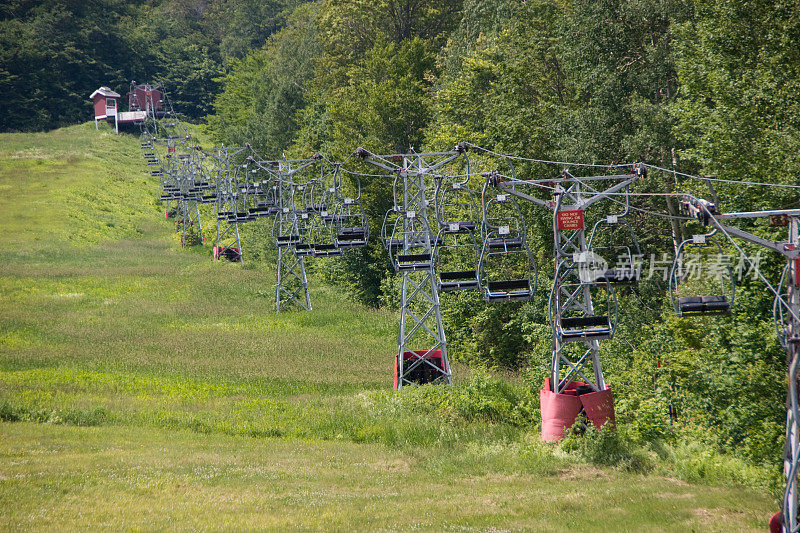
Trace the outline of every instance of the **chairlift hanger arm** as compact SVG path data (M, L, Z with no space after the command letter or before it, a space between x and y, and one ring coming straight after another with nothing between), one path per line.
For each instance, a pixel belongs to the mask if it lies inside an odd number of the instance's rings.
M629 174L627 178L620 182L604 190L598 190L584 182L584 178L577 177L573 177L571 181L579 183L586 186L586 187L595 194L587 199L581 199L581 203L576 206L577 209L585 210L594 203L606 199L608 194L612 194L628 187L642 177L642 175L633 174ZM617 179L621 178L617 175Z
M702 222L704 218L723 232L774 251L790 259L800 257L800 250L787 250L787 243L769 240L754 234L720 222L719 219L749 218L761 218L773 215L785 214L792 217L800 216L800 210L781 210L750 212L742 212L732 213L727 215L716 213L715 205L706 200L687 195L684 201L688 203L691 210L690 215Z
M454 150L450 152L437 153L415 154L424 162L423 156L426 157L442 157L444 158L420 170L423 172L430 173L459 157L463 153L458 151Z
M725 224L723 224L713 217L714 225L721 230L731 235L772 250L788 258L796 258L800 257L800 250L786 250L786 243L768 240L753 234Z
M552 200L548 201L542 200L517 190L514 188L515 182L500 182L497 186L499 189L505 192L550 210L554 209L554 204Z
M617 184L612 186L605 190L600 191L584 183L587 178L581 178L571 177L554 180L519 181L507 182L499 182L498 187L503 191L545 208L553 210L555 207L555 202L542 200L516 190L515 185L519 184L540 185L546 183L564 183L568 182L572 183L577 182L585 185L593 193L592 197L581 201L581 203L574 208L584 210L596 202L605 199L607 194L611 194L626 188L642 177L640 175L630 174L624 180ZM612 177L601 177L608 179L620 179L621 175ZM600 178L600 177L589 177L588 181Z
M424 158L429 157L441 157L442 159L421 169L422 172L428 173L437 169L455 159L465 152L457 148L447 152L437 152L419 153L413 152L406 154L394 154L380 155L374 154L359 146L354 153L363 158L366 162L393 172L401 172L405 170L402 166L390 161L390 159L411 158L416 158L424 162Z
M718 215L714 218L721 219L756 218L760 218L779 215L785 215L791 217L800 217L800 209L786 209L784 210L771 210L747 212L742 212L724 213Z

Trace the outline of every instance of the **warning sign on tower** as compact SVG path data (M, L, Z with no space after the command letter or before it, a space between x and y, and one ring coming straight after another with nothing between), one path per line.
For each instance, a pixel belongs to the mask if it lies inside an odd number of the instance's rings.
M557 212L557 227L559 231L570 230L577 230L584 228L583 210L566 210Z

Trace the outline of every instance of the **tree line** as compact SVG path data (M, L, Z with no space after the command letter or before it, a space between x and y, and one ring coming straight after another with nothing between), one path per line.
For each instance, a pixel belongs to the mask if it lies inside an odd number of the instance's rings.
M263 45L272 34L283 26L288 12L301 0L99 0L88 2L73 0L9 0L0 4L0 92L3 110L0 116L0 131L32 131L47 130L84 121L91 112L88 95L103 84L124 94L131 80L142 82L162 81L168 89L175 107L192 119L199 120L212 111L212 103L220 88L218 78L224 74L230 62Z

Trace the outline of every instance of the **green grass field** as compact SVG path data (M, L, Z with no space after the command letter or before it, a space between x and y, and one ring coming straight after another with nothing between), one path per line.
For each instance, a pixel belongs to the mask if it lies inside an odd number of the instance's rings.
M390 391L397 318L392 312L371 310L347 301L340 292L312 278L313 313L274 313L274 271L262 264L212 263L208 247L182 251L158 200L158 182L149 176L134 135L114 135L89 123L44 134L0 134L0 242L5 258L0 264L0 521L0 529L201 529L647 531L759 531L778 506L773 490L748 484L746 467L732 459L709 455L700 466L689 450L644 450L603 467L576 448L546 445L538 441L537 394L515 376L495 377L454 366L457 384L452 390L435 387Z

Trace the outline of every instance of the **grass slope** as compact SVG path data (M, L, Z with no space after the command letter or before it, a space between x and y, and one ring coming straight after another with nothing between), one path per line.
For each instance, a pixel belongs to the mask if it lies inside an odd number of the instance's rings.
M396 315L349 304L335 289L313 282L314 313L273 313L274 272L262 265L214 264L206 248L181 251L157 201L157 183L147 175L135 137L114 135L86 124L43 134L0 134L0 241L6 257L0 265L0 461L0 528L4 529L161 529L464 529L626 531L760 531L776 504L766 491L718 484L691 485L672 476L692 478L696 456L671 455L667 470L650 456L619 455L621 467L592 467L586 454L539 442L535 391L480 374L450 390L433 387L406 390L402 395L390 392L391 353L395 350ZM740 465L713 457L701 465L707 476L735 484ZM629 468L645 460L650 468Z

